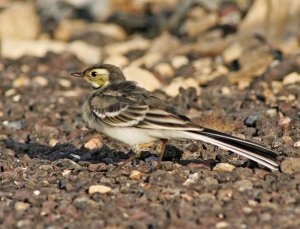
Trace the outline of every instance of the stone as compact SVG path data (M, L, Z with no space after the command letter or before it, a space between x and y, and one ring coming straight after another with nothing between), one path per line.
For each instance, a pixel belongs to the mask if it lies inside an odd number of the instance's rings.
M281 126L285 126L289 124L291 123L289 122L293 121L288 117L283 117L278 120L278 125Z
M21 119L23 120L11 121L10 122L6 120L7 121L3 121L2 123L6 128L11 129L20 130L24 128L25 126L25 120Z
M30 81L28 77L24 75L21 75L15 79L12 84L13 87L15 88L19 88L27 86L30 84Z
M140 180L143 174L137 170L132 170L129 176L131 178L129 179L136 180Z
M182 55L183 56L176 56L172 58L171 62L172 66L176 69L180 68L188 64L189 62L188 58L187 57Z
M67 46L67 51L69 51L75 54L79 59L87 64L88 64L92 65L101 63L102 57L102 52L100 48L96 46L92 45L90 45L82 41L73 41L75 42L71 42L70 45Z
M16 211L23 211L29 208L30 206L30 204L28 203L26 203L18 201L18 202L15 203L14 207Z
M114 55L112 55L107 57L104 61L105 64L112 64L119 67L120 68L122 68L128 65L129 63L129 61L125 56L118 54Z
M1 52L1 56L5 58L17 59L25 55L29 55L37 57L44 57L48 52L61 53L68 51L76 55L79 59L87 64L97 64L101 62L102 54L101 50L99 47L87 44L81 41L75 41L68 44L63 42L58 41L42 40L25 40L7 39L3 39L2 42Z
M58 81L59 85L63 87L64 88L70 88L72 84L70 80L64 79L59 79Z
M90 150L98 148L101 148L103 145L102 138L99 134L97 137L94 137L89 140L89 141L84 144L84 147L90 149Z
M5 39L35 39L39 35L40 29L39 17L38 17L35 6L33 2L14 2L16 3L9 4L7 8L3 10L0 14L0 38Z
M194 184L198 182L200 178L200 174L198 173L193 173L195 174L191 174L187 177L189 178L185 180L183 184L185 186L191 186L189 185Z
M237 43L235 42L233 43L228 47L224 50L223 54L223 58L226 63L228 63L232 62L232 61L237 59L242 55L243 49L240 43Z
M245 179L237 181L232 185L241 192L243 192L247 190L249 190L253 188L253 183L251 181Z
M283 82L283 85L295 84L299 82L300 82L300 74L296 72L293 72L284 77L282 84Z
M160 63L155 66L154 71L158 73L160 76L169 78L173 77L175 73L174 72L174 71L170 65L171 64L165 63Z
M200 89L198 83L194 78L190 78L184 79L181 77L177 77L172 81L170 85L166 86L164 89L165 93L173 97L173 96L177 96L179 92L180 88L182 88L186 89L190 87L192 87L196 88L198 94L200 91Z
M212 169L215 171L222 171L229 172L233 171L236 167L235 166L228 163L219 163Z
M111 55L121 54L125 54L132 50L144 50L148 49L150 45L150 41L140 37L135 37L131 39L123 42L111 43L113 44L106 45L105 50L104 50L106 54Z
M91 185L88 190L88 193L91 194L95 193L99 193L103 194L111 192L113 190L109 187L104 185Z
M300 158L286 158L281 164L281 168L282 172L288 174L292 174L298 172L300 172Z
M130 66L123 69L123 72L127 80L129 80L137 82L138 86L145 88L150 91L153 91L160 88L161 86L161 84L155 76L150 72L144 69L134 66Z
M34 81L32 82L42 87L46 87L48 84L48 79L44 78L46 77L41 76L38 76L34 77L32 81Z
M300 147L300 141L296 141L298 142L295 142L293 146L296 147Z

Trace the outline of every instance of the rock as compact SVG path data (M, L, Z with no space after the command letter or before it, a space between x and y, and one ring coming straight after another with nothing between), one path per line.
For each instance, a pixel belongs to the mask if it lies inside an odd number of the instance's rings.
M267 112L266 112L269 117L272 118L276 116L278 112L277 113L277 109L273 108L269 109L268 108Z
M284 85L294 84L300 82L300 74L296 72L293 72L284 77L282 84L283 82L283 86Z
M46 87L48 85L48 81L45 77L41 76L38 76L34 77L32 81L38 85L42 87Z
M64 79L59 79L58 81L59 85L65 88L70 88L72 84L70 80Z
M123 69L124 74L127 80L129 80L137 82L138 85L145 88L150 91L153 91L160 88L161 86L161 84L155 76L150 72L144 69L138 67L132 66L126 67L128 68Z
M34 39L38 36L40 29L39 18L36 11L35 6L33 2L14 2L16 3L9 4L7 8L0 12L0 37L3 39Z
M30 206L30 204L28 203L26 203L18 201L18 202L15 203L14 207L16 211L23 211L29 208Z
M74 41L68 46L67 47L67 51L69 51L73 53L82 61L88 64L92 64L91 65L100 63L102 58L102 53L100 48L96 46L90 45L82 41Z
M140 180L143 174L140 172L136 170L132 170L129 176L131 178L129 179L136 180Z
M58 140L56 139L52 139L49 141L49 145L53 147L54 146L58 144Z
M251 181L244 179L242 180L236 181L233 186L241 192L252 189L253 187L253 183Z
M21 119L23 120L14 121L8 122L10 121L3 121L2 124L7 128L11 129L20 130L24 128L25 126L25 120Z
M212 169L215 171L224 171L229 172L233 171L236 167L235 166L228 163L219 163Z
M232 62L234 60L238 59L241 55L243 51L243 49L240 43L235 42L233 43L232 43L229 47L225 49L223 53L223 57L225 62L228 63Z
M188 58L185 56L176 56L172 58L171 62L172 66L176 69L180 68L188 64L189 62Z
M251 115L247 117L244 121L244 124L248 127L256 127L256 124L259 117L259 113L258 113Z
M289 124L291 123L289 122L293 121L288 117L283 117L278 120L278 125L281 126L285 126Z
M27 86L30 84L30 81L28 77L23 75L22 75L18 77L13 81L12 87L13 86L15 88L19 88Z
M225 221L221 221L221 222L216 223L215 227L218 229L226 228L230 228L230 224L229 223Z
M223 201L230 201L232 198L234 191L231 189L220 189L218 192L217 196L218 198L219 199Z
M200 174L198 173L193 173L195 174L190 174L188 177L188 179L184 181L183 185L186 186L190 186L190 185L195 183L199 181L200 177Z
M198 83L194 78L190 78L184 79L181 77L177 77L172 81L170 85L166 86L164 89L165 93L169 95L170 96L174 96L178 95L180 87L186 89L190 87L192 87L196 88L198 94L200 91L200 89Z
M121 68L122 68L128 65L129 63L129 61L125 56L117 54L117 55L108 56L104 61L105 64L112 64L117 66Z
M125 54L132 50L144 50L148 49L150 45L150 41L140 37L134 37L133 39L122 42L115 43L107 45L105 48L105 53L109 55L109 56L119 54Z
M103 194L111 192L113 190L109 187L104 185L91 185L89 188L88 192L89 194L98 193L96 192Z
M99 135L96 137L94 137L84 144L84 147L90 149L90 150L98 148L101 148L103 146L103 142L102 142L103 140L101 136Z
M298 142L295 142L293 146L296 147L300 147L300 141L296 141Z
M6 58L17 59L25 55L30 55L38 57L42 57L46 55L46 53L50 51L53 52L57 53L61 53L65 50L67 45L65 43L54 41L50 41L44 40L40 41L26 40L4 39L3 38L1 45L2 45L1 50L1 56Z
M104 23L93 23L89 26L91 31L95 31L107 36L111 37L119 41L125 40L127 38L127 34L125 30L120 26L116 24Z
M16 92L16 89L12 88L10 89L9 89L3 94L7 97L9 97L16 94L17 90Z
M190 13L195 15L190 18L188 18L181 29L181 30L189 36L192 37L196 36L207 30L212 27L216 24L218 20L218 16L215 12L207 13L205 11L202 7L194 7L192 11L198 11L196 12L192 12Z
M17 59L25 55L31 55L37 57L44 57L48 52L61 53L68 51L73 53L82 61L88 64L96 64L101 62L101 58L102 54L100 48L92 45L89 45L81 41L75 41L69 44L63 42L46 40L23 40L7 39L3 39L1 45L2 45L1 50L1 56L5 58Z
M160 76L169 78L173 77L175 73L174 72L174 71L171 66L167 63L160 63L155 66L154 71L158 73Z
M74 33L75 32L81 31L85 29L87 25L84 21L80 20L69 20L65 19L60 22L54 32L54 35L55 39L65 41L69 41L71 37Z
M300 171L300 158L286 158L281 164L281 168L282 172L288 174L292 174Z
M158 37L153 40L149 49L147 53L147 54L154 53L158 53L163 56L164 55L169 55L170 53L170 51L174 50L174 51L178 49L181 45L181 43L178 38L175 37L166 32L164 32Z

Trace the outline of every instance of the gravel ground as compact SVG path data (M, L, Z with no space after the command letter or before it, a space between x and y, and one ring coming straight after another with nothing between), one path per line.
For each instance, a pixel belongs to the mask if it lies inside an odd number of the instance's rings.
M185 111L187 106L195 113L204 114L197 121L221 130L229 130L253 140L261 140L264 145L275 149L282 161L281 171L271 172L253 163L206 144L188 141L173 141L169 144L161 169L156 170L157 156L145 151L136 166L128 165L118 171L112 171L117 163L127 158L128 147L124 145L106 138L86 128L81 119L80 106L90 88L86 83L61 76L83 64L71 55L49 55L43 59L25 57L17 61L3 60L1 76L7 76L1 84L1 91L7 93L1 98L2 116L3 123L1 131L0 177L1 181L0 192L1 197L0 220L3 228L15 227L24 228L43 228L50 224L49 228L117 228L254 228L276 228L279 224L284 228L297 228L300 224L300 189L299 148L291 146L292 139L299 139L299 109L284 101L275 108L294 121L288 122L278 115L270 117L271 111L259 94L255 95L251 92L254 88L241 91L230 85L232 92L228 97L221 94L219 89L225 85L216 83L206 87L198 97L191 99L191 94L186 89L179 97L167 98L175 104L181 104L180 109ZM46 86L42 86L32 80L30 84L15 89L11 87L16 69L23 71L30 77L42 74L48 82ZM100 141L104 146L91 150L83 146L92 139ZM248 121L250 113L254 115L252 122ZM7 95L9 90L15 90L14 95ZM149 151L155 152L157 143Z
M35 6L8 7L0 4L6 10L0 11L0 20L8 19L6 23L14 22L10 17L29 10L28 17L33 15L32 26L40 16L43 29L34 29L31 41L3 42L0 66L0 228L46 228L50 229L103 228L109 229L122 228L167 228L171 229L188 228L300 228L300 83L299 26L289 34L289 39L271 44L261 35L246 35L239 33L236 25L228 26L220 24L226 14L243 15L247 9L239 9L234 5L226 5L208 10L197 6L188 14L174 17L168 33L159 33L171 11L158 11L159 18L150 13L144 15L135 8L127 7L127 16L116 14L107 21L115 21L115 25L65 19L68 11L53 20L51 26L47 24L53 15L42 15L48 12L43 1L39 1L39 15L35 15ZM115 64L132 73L133 79L155 93L157 97L167 101L199 124L262 144L276 152L280 163L280 171L270 171L255 163L206 143L184 140L173 140L168 143L161 168L157 170L158 160L157 153L161 146L159 142L151 144L136 162L116 170L117 165L131 156L130 147L106 137L86 127L81 118L81 105L91 88L85 81L70 77L69 73L84 69L95 62L103 62ZM47 54L41 55L19 46L26 45L34 46L34 51L42 49ZM240 30L246 27L248 20L239 18L236 24L241 23ZM39 31L48 32L42 40L35 40ZM142 19L137 24L131 12L138 12ZM61 51L53 53L59 39ZM9 44L17 49L7 53ZM78 15L83 12L75 7ZM23 52L28 55L20 55L17 51Z

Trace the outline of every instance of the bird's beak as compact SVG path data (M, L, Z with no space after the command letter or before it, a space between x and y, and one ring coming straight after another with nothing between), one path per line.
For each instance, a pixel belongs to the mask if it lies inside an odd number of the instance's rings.
M80 72L75 72L70 74L71 75L77 77L82 77L82 73Z

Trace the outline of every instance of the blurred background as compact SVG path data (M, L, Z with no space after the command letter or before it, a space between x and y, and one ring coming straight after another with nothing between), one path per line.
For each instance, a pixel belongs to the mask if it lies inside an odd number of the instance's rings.
M44 57L50 53L60 54L69 53L76 56L81 63L74 66L67 66L59 72L66 70L77 70L83 66L102 63L111 63L125 69L130 79L134 78L150 90L155 90L163 85L172 83L173 87L167 87L166 92L173 97L178 93L179 86L186 87L204 84L222 75L227 75L232 83L237 83L240 88L247 87L254 77L263 74L274 59L280 60L285 55L299 53L299 44L300 0L189 0L100 0L44 0L28 1L0 0L0 54L1 58L17 59L24 56ZM178 76L184 76L189 78L174 79ZM136 74L144 74L144 76L136 78Z

